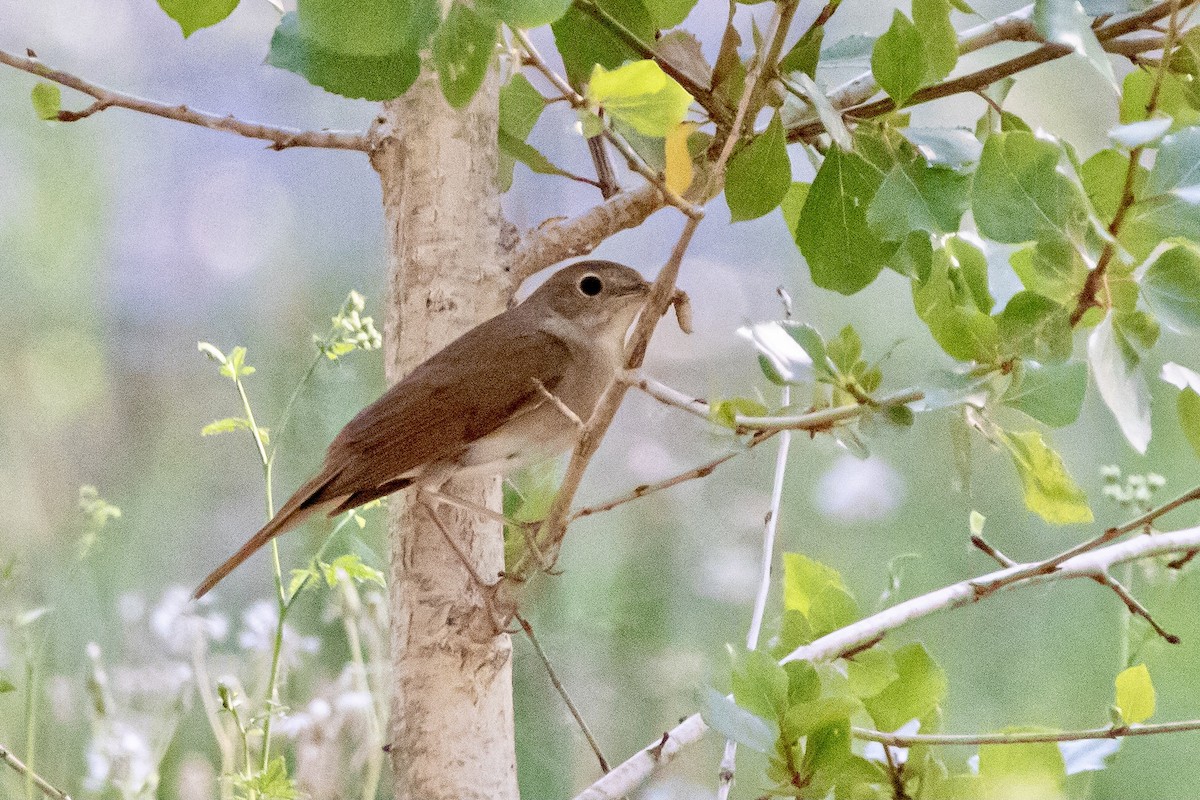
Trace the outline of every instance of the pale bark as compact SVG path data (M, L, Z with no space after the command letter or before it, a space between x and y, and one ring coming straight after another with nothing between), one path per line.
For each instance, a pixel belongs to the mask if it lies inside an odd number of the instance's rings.
M393 497L390 523L393 693L389 736L397 798L420 800L515 799L517 795L511 680L511 642L508 634L495 635L479 587L411 492ZM371 159L381 178L389 245L390 296L384 333L388 382L394 382L464 331L504 309L511 281L501 266L498 249L501 217L495 182L497 151L497 82L493 74L468 108L457 112L447 105L434 78L425 78L403 97L387 103L375 133L379 145ZM493 581L503 567L503 545L500 527L443 506L438 513L482 577ZM497 479L449 484L448 493L496 508L501 498Z

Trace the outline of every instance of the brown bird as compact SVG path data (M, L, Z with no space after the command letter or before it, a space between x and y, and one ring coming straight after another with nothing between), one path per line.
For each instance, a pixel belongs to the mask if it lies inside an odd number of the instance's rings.
M264 527L201 583L193 596L200 597L277 534L295 527L320 509L332 516L414 484L435 491L452 476L502 473L569 449L577 440L580 419L587 420L608 383L622 368L626 333L648 295L650 285L637 271L611 261L583 261L558 271L522 303L473 328L428 359L352 419L329 445L321 471L296 491Z

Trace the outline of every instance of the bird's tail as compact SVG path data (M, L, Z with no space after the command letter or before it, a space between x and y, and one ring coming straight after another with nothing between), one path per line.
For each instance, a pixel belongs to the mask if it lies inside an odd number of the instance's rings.
M305 519L327 503L319 498L320 490L328 483L329 477L321 473L304 485L289 499L275 516L257 532L234 554L205 578L193 594L194 600L202 597L234 569L274 537L301 524Z

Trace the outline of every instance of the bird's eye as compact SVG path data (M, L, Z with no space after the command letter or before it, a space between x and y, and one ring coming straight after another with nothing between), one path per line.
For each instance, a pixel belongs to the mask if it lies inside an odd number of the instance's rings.
M581 278L578 285L580 292L589 297L593 297L599 294L603 288L603 282L599 277L593 274L588 274Z

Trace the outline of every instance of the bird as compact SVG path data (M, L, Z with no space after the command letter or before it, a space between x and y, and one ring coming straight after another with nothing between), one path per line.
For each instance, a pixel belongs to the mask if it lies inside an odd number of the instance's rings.
M558 270L522 302L471 329L426 360L348 422L329 445L320 472L302 485L264 526L202 582L193 594L198 600L264 544L324 509L330 517L413 485L436 492L450 477L502 474L570 449L606 387L623 368L626 333L649 295L651 284L635 269L609 260L584 260Z

